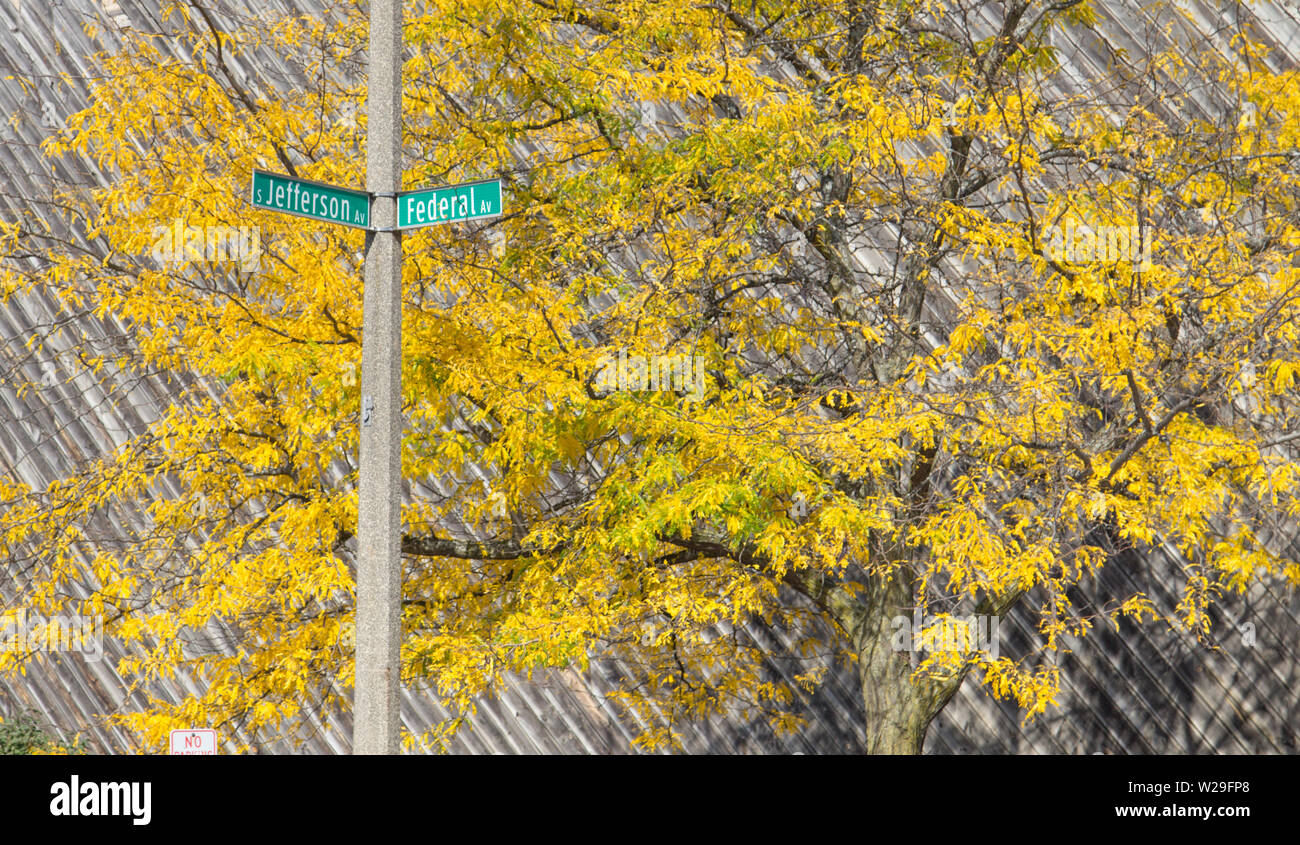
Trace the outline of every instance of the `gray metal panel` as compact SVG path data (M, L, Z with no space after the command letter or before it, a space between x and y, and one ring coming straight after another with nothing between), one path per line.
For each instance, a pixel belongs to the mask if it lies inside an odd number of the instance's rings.
M1149 626L1095 632L1059 661L1064 670L1060 706L1025 724L1015 707L991 699L970 680L934 723L926 746L930 753L1190 753L1195 752L1296 753L1300 705L1300 599L1270 585L1256 585L1247 596L1227 599L1220 612L1227 620L1255 623L1258 642L1252 649L1231 635L1212 653L1187 636ZM65 358L53 357L58 383L18 398L13 388L0 382L0 472L42 487L82 461L146 428L169 404L172 389L158 376L129 380L117 372L98 379L80 371ZM451 746L452 753L627 753L640 726L604 698L628 669L614 661L598 659L584 676L571 670L539 672L531 681L514 676L499 697L485 698ZM16 84L0 81L0 111L53 109L58 121L85 104L86 87L63 91L53 83L53 74L68 73L83 80L94 73L93 51L111 46L121 24L142 32L165 32L156 3L143 0L68 0L50 3L0 1L0 74L36 75L37 92L29 97ZM0 712L32 706L66 738L83 730L95 752L126 753L139 750L130 735L103 722L102 715L141 708L143 693L131 693L113 667L125 654L108 640L106 658L96 665L77 655L45 656L24 677L0 682ZM839 666L816 692L800 699L809 725L796 736L776 737L764 722L734 718L678 727L687 750L696 753L854 753L863 748L862 707L855 673ZM17 216L52 188L36 147L49 129L38 121L0 130L0 213ZM1293 68L1300 45L1300 19L1288 3L1262 2L1222 10L1207 3L1189 4L1204 30L1242 25L1289 54L1279 65ZM1178 600L1167 587L1178 563L1155 553L1146 559L1106 567L1101 577L1078 588L1077 604L1093 608L1142 588L1166 611ZM1111 46L1138 50L1150 20L1135 2L1100 3L1108 43L1083 39L1061 47L1082 85L1110 59ZM0 355L7 365L25 354L25 339L45 332L57 316L54 303L40 296L16 299L0 310ZM303 82L301 71L262 53L255 63L232 62L235 79L252 90L273 91ZM349 746L351 714L334 711L305 725L300 753L345 753ZM50 348L68 353L78 344L131 343L121 325L81 315ZM431 693L404 689L403 724L416 733L448 715ZM219 21L282 12L310 12L314 2L221 3ZM1003 623L1005 654L1029 647L1035 628L1031 612L1021 606ZM88 159L57 173L60 181L102 183L107 177ZM198 689L193 678L184 675L150 690L177 703ZM750 634L789 650L788 634L755 626ZM215 629L196 640L195 647L220 648L230 633ZM796 656L773 658L771 672L789 678ZM25 376L39 381L44 361L36 357L23 364ZM284 740L261 747L263 752L288 753L295 746ZM102 33L93 41L81 28L86 21L98 21ZM105 517L130 525L138 518L115 510ZM938 322L950 305L937 300L929 317ZM163 41L168 50L184 58L179 42ZM0 598L12 596L13 585L0 582ZM656 119L671 119L671 109L656 108Z

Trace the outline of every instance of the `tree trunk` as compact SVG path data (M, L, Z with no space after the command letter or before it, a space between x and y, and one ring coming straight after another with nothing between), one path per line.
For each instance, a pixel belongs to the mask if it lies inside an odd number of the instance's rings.
M920 754L931 722L959 689L966 672L954 678L942 680L924 679L912 681L913 666L909 650L895 650L893 621L901 616L910 620L912 609L907 589L894 580L883 584L856 631L855 646L858 655L861 690L865 713L866 754Z
M784 572L785 582L804 594L822 609L848 640L857 655L866 730L866 752L873 754L921 754L929 724L958 690L968 669L949 678L912 680L911 638L906 649L894 649L895 620L901 617L911 621L913 609L910 574L915 570L906 557L907 549L882 549L882 558L898 561L892 578L876 577L852 591L823 574L805 569ZM1003 604L989 606L988 611L1001 614L1016 598L1012 595ZM734 556L752 560L754 556L743 552Z

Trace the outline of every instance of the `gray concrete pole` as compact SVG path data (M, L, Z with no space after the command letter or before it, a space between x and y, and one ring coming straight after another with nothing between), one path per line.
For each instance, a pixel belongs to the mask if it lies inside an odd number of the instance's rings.
M356 665L353 738L353 754L394 754L399 752L401 598L400 513L402 490L400 451L402 428L401 397L401 237L397 231L376 231L366 235L363 328L356 634ZM401 186L401 0L371 0L368 87L367 190L382 195L373 200L371 223L377 230L396 229L398 209L393 195Z

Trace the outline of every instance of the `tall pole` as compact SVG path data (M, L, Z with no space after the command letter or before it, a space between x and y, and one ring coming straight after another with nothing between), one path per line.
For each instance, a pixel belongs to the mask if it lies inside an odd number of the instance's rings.
M368 95L367 189L375 194L370 221L376 231L366 233L364 282L359 504L353 754L395 754L399 752L401 596L400 520L401 484L400 448L402 431L401 396L401 241L397 226L396 192L401 186L401 0L370 0Z

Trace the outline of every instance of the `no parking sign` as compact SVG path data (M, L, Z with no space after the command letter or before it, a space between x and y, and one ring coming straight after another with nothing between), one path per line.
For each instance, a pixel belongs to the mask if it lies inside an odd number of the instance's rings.
M169 755L217 755L216 731L212 729L177 729L171 731L169 735Z

